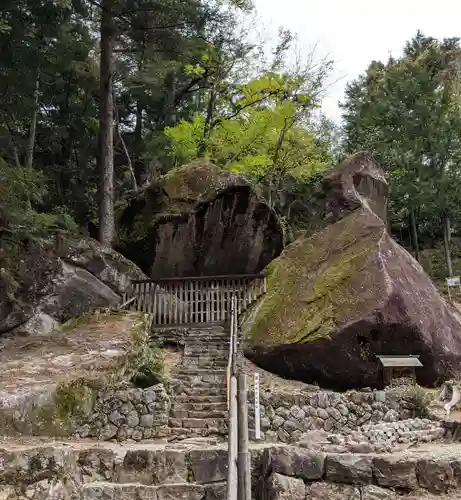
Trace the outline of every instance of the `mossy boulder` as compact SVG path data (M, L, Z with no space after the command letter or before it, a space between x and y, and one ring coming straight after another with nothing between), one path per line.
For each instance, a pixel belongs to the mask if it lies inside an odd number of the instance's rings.
M119 228L117 249L134 262L147 274L154 278L253 273L260 271L274 258L280 254L283 244L283 232L277 216L259 196L245 179L220 168L212 163L204 161L199 161L174 169L137 195L118 215Z
M134 264L112 249L104 246L89 238L80 238L58 235L49 239L22 241L1 245L0 258L0 334L12 331L20 333L41 333L53 329L56 325L95 309L114 305L120 302L132 279L146 279L146 275Z
M246 355L260 366L283 376L338 389L349 389L369 386L380 387L383 380L377 355L419 355L423 366L416 374L421 385L433 385L443 378L449 370L459 372L461 357L461 325L459 316L444 300L422 268L409 253L397 244L387 232L385 214L387 185L381 172L368 155L358 154L331 173L325 184L325 218L319 222L319 230L306 234L291 245L268 267L268 292L251 316L246 326Z
M0 435L24 434L29 435L67 436L72 434L84 420L91 416L97 393L105 387L130 380L144 362L149 346L150 325L144 315L136 313L108 313L104 314L89 314L79 318L50 333L34 337L17 337L3 338L0 342L0 363L2 367L0 374Z

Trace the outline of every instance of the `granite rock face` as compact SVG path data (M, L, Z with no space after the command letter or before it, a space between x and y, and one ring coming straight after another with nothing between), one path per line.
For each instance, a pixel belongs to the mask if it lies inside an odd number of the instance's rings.
M89 238L75 238L59 235L56 238L18 244L4 253L11 252L6 261L6 266L0 269L0 333L41 334L49 331L59 324L90 311L120 303L123 295L130 285L130 280L147 278L138 267L112 249L104 246Z
M461 324L459 315L446 303L422 268L409 253L396 243L387 231L386 212L388 187L382 172L368 155L360 152L341 165L325 180L322 200L324 209L316 211L315 231L307 233L285 249L281 256L269 266L268 292L246 326L246 355L261 367L284 376L335 389L346 389L382 386L382 375L376 355L419 355L424 368L417 369L418 383L431 387L446 374L447 365L459 372L461 357Z
M283 231L275 212L259 197L246 180L205 161L199 161L172 170L138 195L119 216L119 238L118 249L153 278L160 278L233 274L247 274L259 272L283 250Z

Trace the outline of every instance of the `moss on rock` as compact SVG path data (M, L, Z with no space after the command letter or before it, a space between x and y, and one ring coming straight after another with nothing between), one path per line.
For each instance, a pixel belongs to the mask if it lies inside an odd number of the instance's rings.
M381 221L365 213L359 211L310 237L302 237L286 248L280 257L271 263L267 269L268 283L268 293L263 299L253 319L248 338L249 344L285 344L304 343L328 337L335 328L362 310L367 298L361 287L363 278L360 273L383 234L384 228Z
M184 204L194 204L201 201L206 201L211 197L215 196L219 191L229 186L229 181L231 174L227 171L210 162L202 160L198 160L187 165L175 168L171 170L164 176L160 180L159 184L171 203L168 212L177 213L184 211Z

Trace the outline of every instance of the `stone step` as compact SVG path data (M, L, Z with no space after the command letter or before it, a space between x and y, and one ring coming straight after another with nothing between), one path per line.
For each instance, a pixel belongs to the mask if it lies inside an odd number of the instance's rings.
M230 339L229 333L225 332L207 331L191 331L186 335L182 337L182 338L186 340L193 338L212 338L228 340Z
M169 418L169 427L172 428L200 429L212 429L216 432L227 432L227 418L175 418L171 417L173 418Z
M188 376L193 375L195 376L210 375L210 371L207 369L203 369L196 367L188 367L180 366L177 372L175 373L187 375ZM225 369L221 369L219 370L215 370L212 375L220 376L224 376L226 375L226 371Z
M174 396L173 400L174 404L181 403L188 403L193 404L198 403L202 404L219 403L227 403L227 390L217 389L213 395L210 391L202 391L200 388L197 392L193 392L193 394L179 395Z
M211 410L205 411L189 410L179 409L172 409L170 413L172 418L179 419L189 418L198 419L227 419L227 410L223 410L213 411Z
M214 372L219 370L208 370L207 374L182 373L178 373L173 374L173 380L179 382L187 383L192 384L226 384L226 375L214 374Z
M212 350L224 350L229 352L229 347L228 343L224 342L217 342L205 340L202 341L193 339L193 340L187 341L185 345L187 345L188 349L192 349L195 350L200 349L205 350L199 352L208 352Z
M227 332L228 329L224 326L222 325L212 324L206 325L202 324L202 325L188 328L188 331L194 332L199 331L210 331L223 332Z
M187 368L191 368L214 369L222 369L226 367L228 363L227 360L203 359L196 358L196 360L192 360L188 359L183 361L182 366Z
M199 336L189 336L179 339L187 345L196 344L207 344L214 345L212 344L221 345L229 345L229 339L227 336L205 335L201 335L203 336L197 335Z
M182 381L178 384L172 387L174 395L187 395L191 396L196 395L206 395L204 394L215 395L226 394L228 390L224 387L217 387L217 385L222 385L221 383L213 382L203 382L195 380L196 381L185 380L187 381Z
M218 352L203 351L199 352L194 352L188 353L183 355L183 360L192 359L190 360L206 358L207 359L212 359L219 360L228 361L229 357L229 351L228 349Z
M225 360L227 361L229 357L229 352L230 351L226 350L219 353L211 353L206 351L202 352L191 353L185 354L183 355L183 359L185 360L192 359L190 360L201 359L208 359Z
M220 375L213 375L213 370L209 370L209 374L198 375L181 373L177 373L173 374L172 383L174 385L183 385L190 386L195 384L199 385L208 384L216 386L217 385L226 385L226 376Z
M169 441L177 441L188 440L192 438L205 437L222 437L227 435L227 430L221 429L223 430L208 428L197 429L178 427L172 427L169 429L170 433L167 439Z
M200 353L202 354L184 356L182 362L184 364L192 364L196 365L202 362L216 362L223 363L227 364L228 360L228 353L218 356L214 355L210 355L206 353Z
M227 387L218 387L214 386L212 387L184 387L182 391L186 394L178 394L174 396L174 401L197 402L206 402L209 398L212 402L223 401L227 401Z
M185 344L184 351L185 355L195 354L196 355L203 354L205 353L211 355L218 355L230 352L229 351L229 345L220 343L213 345L203 343L199 345L195 345Z
M221 402L222 401L217 402L207 403L196 402L192 403L188 401L189 402L176 402L174 399L171 409L173 411L179 410L192 411L208 411L212 412L221 411L227 412L227 401Z
M177 385L173 386L173 390L174 394L186 394L190 395L195 394L199 395L204 394L208 394L212 395L217 394L225 394L227 390L226 387L218 387L225 384L223 383L225 382L217 381L185 380L181 380ZM198 389L195 393L194 389Z
M192 338L188 339L182 339L178 341L178 339L158 339L158 344L165 344L176 345L180 346L186 350L190 348L195 349L205 348L208 349L229 349L229 342L224 339L210 338Z
M228 357L228 353L219 356L215 355L210 355L206 353L201 353L203 354L199 354L191 356L184 356L182 359L182 364L185 365L191 364L192 365L197 365L201 362L214 362L223 363L227 366L229 355Z
M194 499L205 498L209 487L195 483L178 483L158 485L146 485L139 483L114 483L99 481L87 483L82 485L79 496L79 500L92 500L101 498L132 499L156 499L160 500L175 499Z

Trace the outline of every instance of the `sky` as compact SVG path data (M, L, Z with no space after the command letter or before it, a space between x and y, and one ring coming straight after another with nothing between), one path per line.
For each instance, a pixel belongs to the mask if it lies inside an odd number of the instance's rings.
M425 35L438 38L453 37L461 37L461 2L457 0L313 0L254 0L261 22L256 30L269 42L276 39L278 27L282 26L298 34L301 48L307 55L315 46L318 57L329 56L334 62L334 71L331 77L323 107L325 114L338 123L340 122L340 110L337 102L343 100L345 84L363 72L372 60L387 60L390 54L398 56L407 40L411 39L419 28Z

